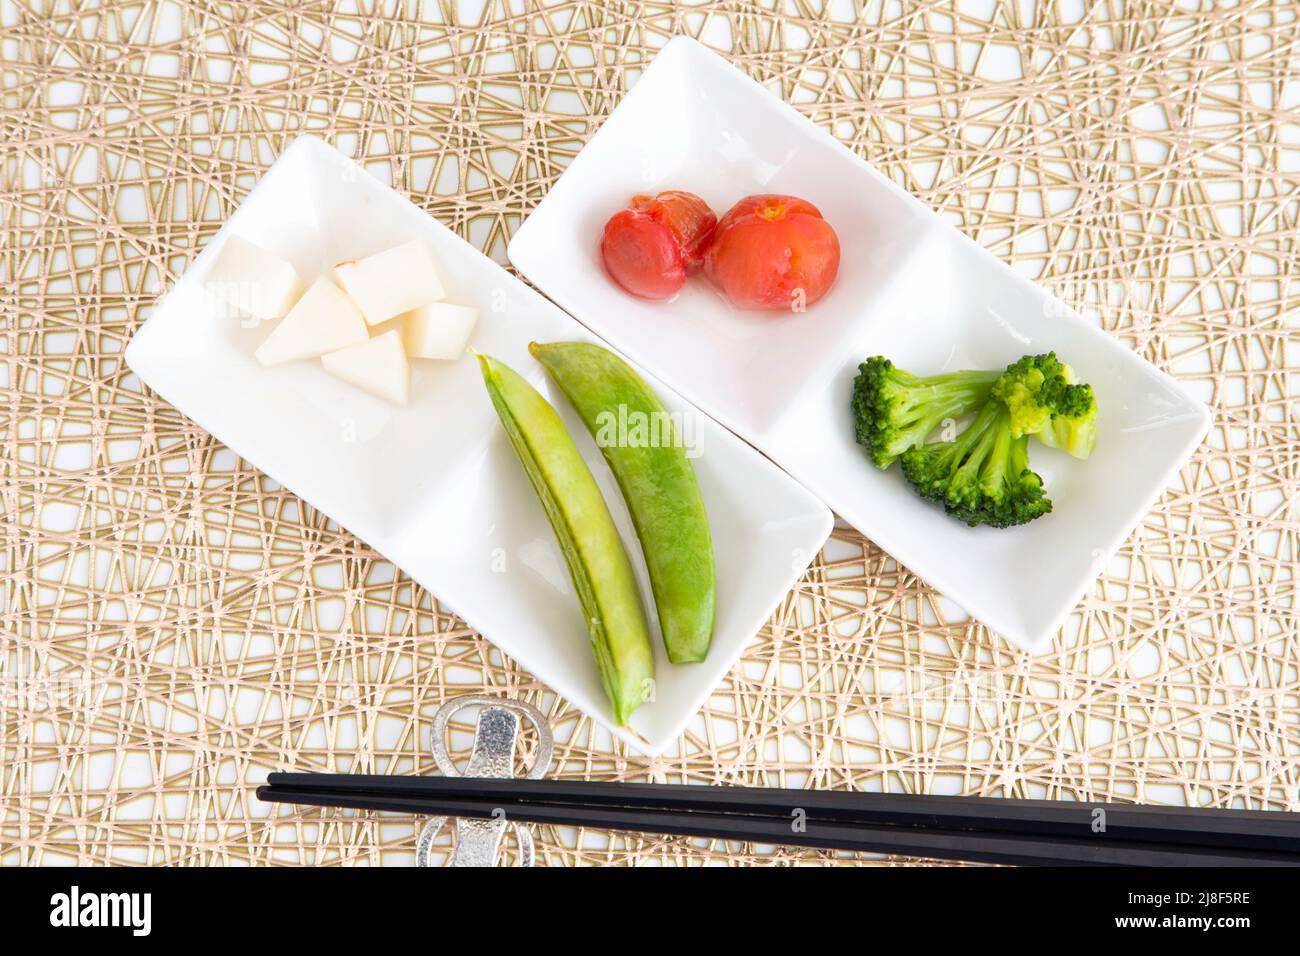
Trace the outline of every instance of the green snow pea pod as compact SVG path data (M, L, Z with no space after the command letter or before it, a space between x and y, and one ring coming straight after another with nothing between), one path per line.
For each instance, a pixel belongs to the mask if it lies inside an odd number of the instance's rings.
M654 661L648 627L632 565L597 484L555 409L527 381L500 361L479 354L484 382L496 411L553 528L578 595L603 686L613 708L615 721L622 726L653 690Z
M545 344L532 343L529 349L557 383L597 442L622 491L639 538L650 577L667 655L673 663L698 662L706 657L714 630L716 597L715 570L710 530L701 492L677 424L655 393L628 364L605 348L586 342L562 342Z

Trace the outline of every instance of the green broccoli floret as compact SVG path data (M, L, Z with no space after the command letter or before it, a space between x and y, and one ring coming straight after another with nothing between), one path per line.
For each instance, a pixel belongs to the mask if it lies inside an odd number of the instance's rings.
M1096 422L1098 411L1095 395L1091 386L1086 384L1072 384L1067 386L1056 403L1056 407L1047 426L1033 433L1042 444L1063 450L1078 459L1087 459L1095 448L1097 436Z
M926 377L916 376L895 367L887 358L873 356L861 364L855 379L851 404L857 442L865 448L874 464L885 470L906 450L921 445L932 431L947 419L955 419L968 414L987 401L993 384L1000 377L998 372L961 371Z
M1062 449L1077 458L1087 458L1095 447L1097 408L1095 396L1090 385L1078 384L1073 369L1058 360L1054 353L1025 356L1009 366L993 387L991 395L1006 404L1010 414L1012 437L1032 435L1048 446Z
M1074 381L1072 370L1056 358L1055 352L1037 355L1027 355L1008 366L993 387L993 396L1005 403L1010 413L1013 437L1036 433L1047 425L1055 409L1054 402L1062 390Z
M908 481L923 498L942 504L947 512L971 526L984 525L1001 528L1025 523L1051 511L1052 503L1045 495L1040 477L1028 467L1028 436L1013 436L1011 413L1001 401L987 402L971 424L952 441L929 444L909 449L901 455L902 470Z

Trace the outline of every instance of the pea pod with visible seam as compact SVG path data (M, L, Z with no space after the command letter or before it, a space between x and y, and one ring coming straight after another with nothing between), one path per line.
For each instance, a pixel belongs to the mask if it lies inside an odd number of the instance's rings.
M597 484L555 409L520 375L498 360L478 355L485 384L496 411L553 528L579 598L603 686L613 708L615 721L621 726L653 690L654 661L649 629L632 565Z
M668 657L674 664L704 660L713 636L716 600L715 568L710 529L697 479L672 415L646 383L628 364L608 350L589 342L531 343L530 350L559 386L597 442L622 491L639 538L648 569ZM608 434L611 424L617 433L620 421L630 423L629 435ZM641 437L631 441L632 429Z

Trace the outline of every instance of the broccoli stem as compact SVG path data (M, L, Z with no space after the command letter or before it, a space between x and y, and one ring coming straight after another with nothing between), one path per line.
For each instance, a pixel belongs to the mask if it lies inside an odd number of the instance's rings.
M918 440L922 440L945 420L962 416L972 408L986 401L996 374L992 373L958 372L927 378L919 378L903 372L899 379L911 386L911 404L903 410L900 424L905 431L913 434L923 429Z
M954 473L948 489L949 498L974 506L978 493L991 486L1000 490L1000 480L1006 456L1006 446L1009 441L1008 415L1000 403L989 402L968 431L976 433L963 460Z
M986 439L1002 412L1001 404L994 402L986 402L970 425L952 441L924 447L922 451L934 450L935 458L924 474L919 471L909 476L923 496L931 500L942 501L947 497L949 489L955 484L958 472Z

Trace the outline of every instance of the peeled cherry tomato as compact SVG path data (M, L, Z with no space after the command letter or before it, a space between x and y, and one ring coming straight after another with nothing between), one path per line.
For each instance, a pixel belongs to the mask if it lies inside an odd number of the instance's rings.
M720 288L734 306L741 309L800 309L819 301L829 290L837 275L840 255L838 237L814 205L796 197L779 195L756 195L739 200L718 223L704 261L704 273Z
M665 299L676 293L684 283L687 274L699 268L716 220L715 216L703 200L691 193L676 190L663 192L654 197L639 195L633 197L628 207L615 214L606 224L601 243L602 258L609 275L629 293L646 299Z
M606 224L601 244L601 253L607 272L623 289L635 296L654 300L669 298L681 288L686 278L686 268L679 243L666 226L632 209L625 209L615 214Z

